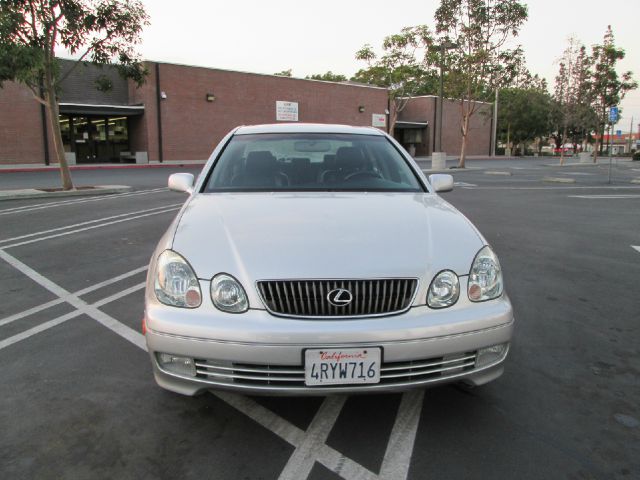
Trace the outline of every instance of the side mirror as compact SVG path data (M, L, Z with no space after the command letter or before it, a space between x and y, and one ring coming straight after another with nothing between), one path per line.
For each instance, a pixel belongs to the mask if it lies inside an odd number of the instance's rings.
M178 192L185 192L191 194L193 191L194 175L189 173L177 173L170 175L168 181L168 186L170 190Z
M454 181L452 176L447 174L433 174L429 176L429 181L433 187L436 192L448 192L453 190Z

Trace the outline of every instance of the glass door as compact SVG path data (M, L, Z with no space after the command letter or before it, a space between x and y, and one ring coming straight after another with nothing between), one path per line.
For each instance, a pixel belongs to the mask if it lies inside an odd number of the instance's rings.
M128 117L80 116L61 116L60 122L65 150L75 152L77 163L120 162L123 156L121 152L127 153L129 149L128 124Z
M75 146L76 158L77 163L92 163L96 162L96 154L94 142L94 135L93 126L90 117L74 117L73 126L73 134Z

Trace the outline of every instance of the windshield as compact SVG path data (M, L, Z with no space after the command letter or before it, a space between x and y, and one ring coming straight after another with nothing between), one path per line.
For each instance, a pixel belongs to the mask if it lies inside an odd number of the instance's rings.
M240 191L374 191L419 192L424 189L413 171L399 152L384 136L347 134L290 134L255 134L234 136L221 154L205 184L203 192Z

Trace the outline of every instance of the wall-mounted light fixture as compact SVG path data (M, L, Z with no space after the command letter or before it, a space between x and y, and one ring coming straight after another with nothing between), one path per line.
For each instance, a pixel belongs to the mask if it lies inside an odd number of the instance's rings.
M207 93L206 96L206 101L209 102L213 102L216 98L214 94L212 93Z
M162 99L166 99L167 97L167 95L165 91L161 91L160 94L160 98Z
M365 111L365 106L361 105L358 107L358 111L361 113L364 113Z

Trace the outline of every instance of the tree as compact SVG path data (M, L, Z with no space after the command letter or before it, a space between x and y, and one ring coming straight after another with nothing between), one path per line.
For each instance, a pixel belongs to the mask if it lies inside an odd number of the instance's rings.
M602 154L602 141L608 121L607 113L610 107L618 105L628 91L635 89L639 85L633 79L633 73L628 71L619 76L616 70L616 63L625 57L625 50L615 47L615 41L611 26L608 25L602 44L594 45L592 49L593 63L593 71L591 80L593 89L592 105L597 115L597 142L593 159L595 164L599 150Z
M560 164L564 164L564 146L570 137L575 148L579 140L584 144L587 140L588 134L595 126L593 112L590 107L592 94L591 73L592 58L587 54L585 47L577 39L570 37L568 45L559 61L559 70L555 80L554 99L556 103L555 119L556 127L554 136L556 141L556 146L561 150Z
M358 72L351 80L360 81L388 88L389 99L392 106L390 114L390 132L393 132L398 116L406 106L411 96L417 95L428 79L433 77L434 73L427 68L425 61L425 54L431 41L431 33L428 27L424 25L403 28L400 33L385 37L382 47L383 54L378 57L369 43L356 52L356 59L364 61L368 64L368 68Z
M347 77L343 75L339 74L335 74L331 71L327 71L326 73L322 74L314 74L310 76L306 76L305 78L309 79L325 81L336 82L342 82L347 81Z
M438 90L439 78L437 72L432 69L426 69L421 66L417 66L413 72L406 71L405 75L413 77L413 83L410 95L414 96L421 95L431 95L436 94ZM376 66L372 66L365 69L358 70L350 79L351 81L388 88L389 82L388 70ZM400 71L395 73L399 75Z
M467 142L471 117L479 110L482 101L493 101L495 89L508 87L518 72L522 61L522 52L519 46L511 49L505 47L507 40L518 35L519 29L527 18L527 7L516 0L442 0L435 14L436 32L439 36L438 44L450 44L453 48L443 51L448 71L446 89L447 96L458 99L460 104L462 145L460 154L459 167L464 169ZM438 62L437 53L433 52L430 57L432 63Z
M64 47L72 56L78 56L76 64L89 61L98 64L117 63L122 75L133 79L139 84L143 83L146 73L133 48L139 42L141 30L149 22L141 1L128 0L0 0L0 86L3 81L17 81L27 86L33 93L35 99L44 104L48 111L56 158L60 166L63 189L68 190L74 187L65 157L59 121L58 93L65 76L61 76L55 52L56 47Z
M290 67L290 69L279 72L274 73L275 76L292 77L292 70Z
M532 76L526 71L514 85L500 91L500 100L498 106L498 133L502 141L508 145L512 142L516 145L521 145L522 151L526 149L526 142L536 141L539 147L542 136L546 136L549 132L552 106L552 99L547 90L546 82L536 75Z

